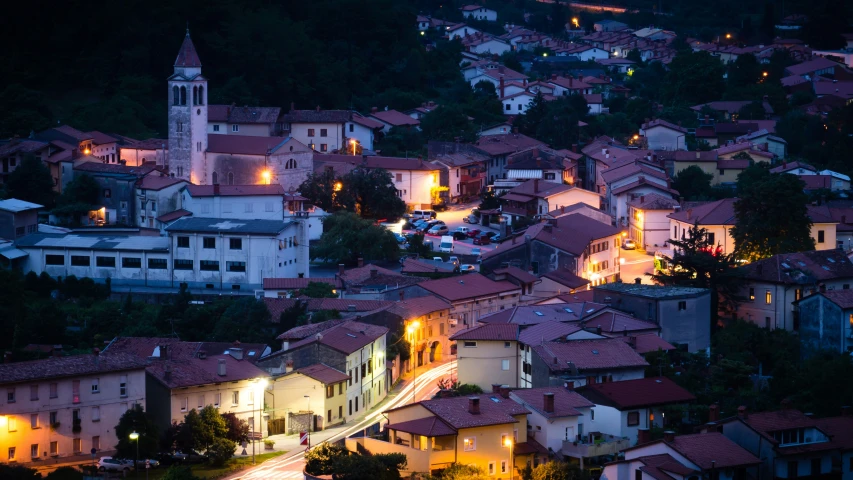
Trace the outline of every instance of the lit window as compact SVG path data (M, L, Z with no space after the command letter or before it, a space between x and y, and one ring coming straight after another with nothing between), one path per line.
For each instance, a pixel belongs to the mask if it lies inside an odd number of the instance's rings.
M476 438L474 437L467 437L469 438L464 438L463 443L463 447L464 451L475 451L476 449Z
M771 304L772 302L772 294L770 290L766 290L765 296L765 300L766 304Z
M755 299L755 289L753 288L749 288L749 299L750 301L754 301Z

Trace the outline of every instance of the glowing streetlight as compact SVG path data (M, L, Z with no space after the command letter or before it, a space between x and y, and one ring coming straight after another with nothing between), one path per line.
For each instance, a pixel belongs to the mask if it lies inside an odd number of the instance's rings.
M511 468L509 474L510 472L510 479L512 479L514 475L514 465L513 444L513 440L509 438L505 438L504 446L508 447L510 450L510 454Z
M549 56L548 55L548 54L547 52L543 52L542 56L545 57Z
M577 17L573 17L571 20L572 23L575 28L579 28L579 20Z
M268 170L264 170L261 175L263 179L266 184L270 184L271 176L270 172Z
M762 73L763 78L764 77L768 77L769 73L765 71L765 72Z
M725 36L726 39L731 39L732 37L733 36L729 33L728 32Z
M349 142L350 143L352 147L352 151L354 156L356 155L356 147L357 141L354 139L350 139Z
M425 34L424 30L423 32L422 30L420 33L421 36L424 36Z
M413 364L413 398L412 402L415 403L416 399L417 363L415 356L415 333L420 326L420 324L417 320L408 325L406 329L410 336L411 340L411 347L412 351L411 356Z
M84 154L86 155L90 155L91 151L89 148L87 148L84 150Z
M334 185L334 191L337 192L341 191L342 189L342 183L340 182L336 182Z
M639 139L639 135L638 134L634 134L633 136L633 140L636 141Z
M135 463L136 477L139 478L139 464L138 466L139 458L139 434L135 431L131 432L128 438L136 443L136 452Z

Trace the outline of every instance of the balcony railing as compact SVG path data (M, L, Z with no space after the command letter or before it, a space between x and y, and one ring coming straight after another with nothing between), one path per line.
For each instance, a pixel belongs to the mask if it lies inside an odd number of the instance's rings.
M630 446L630 440L625 438L608 435L603 435L600 440L594 443L585 443L565 440L563 443L562 452L565 455L577 458L586 458L595 457L603 455L614 455Z

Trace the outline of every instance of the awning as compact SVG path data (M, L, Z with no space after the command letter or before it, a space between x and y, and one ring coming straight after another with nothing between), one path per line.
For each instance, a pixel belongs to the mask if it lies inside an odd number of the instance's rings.
M0 256L1 256L9 260L12 260L20 258L27 257L28 253L18 249L14 248L9 248L4 250L0 250Z

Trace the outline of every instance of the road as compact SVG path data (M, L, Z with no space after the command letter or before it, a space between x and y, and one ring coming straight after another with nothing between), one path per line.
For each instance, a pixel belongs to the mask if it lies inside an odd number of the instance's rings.
M498 229L479 225L472 225L464 222L463 219L471 214L471 209L475 208L479 205L476 202L467 204L455 205L450 206L447 211L437 213L437 219L444 221L450 231L454 231L459 227L467 227L471 229L478 229L484 232L492 232L499 233ZM463 254L471 254L472 249L478 247L481 249L481 255L494 249L495 245L493 244L482 246L473 245L473 239L466 239L468 240L454 242L454 253Z
M381 426L388 421L381 412L410 403L413 399L412 390L414 385L410 382L401 388L392 392L386 400L353 424L331 429L334 433L330 436L324 436L322 431L312 434L312 444L315 437L330 442L335 442L348 437L378 422ZM260 465L240 472L226 480L263 480L292 479L301 478L305 464L304 459L305 452L299 448L282 456L267 461ZM423 372L418 374L415 393L418 401L430 398L439 390L436 384L439 379L450 374L455 366L455 362L450 362L428 369L422 368Z
M625 261L620 268L621 278L624 283L633 283L636 278L641 278L641 283L646 284L652 284L651 279L645 274L653 272L654 266L653 258L653 253L647 254L638 250L628 250L622 249L620 254Z

